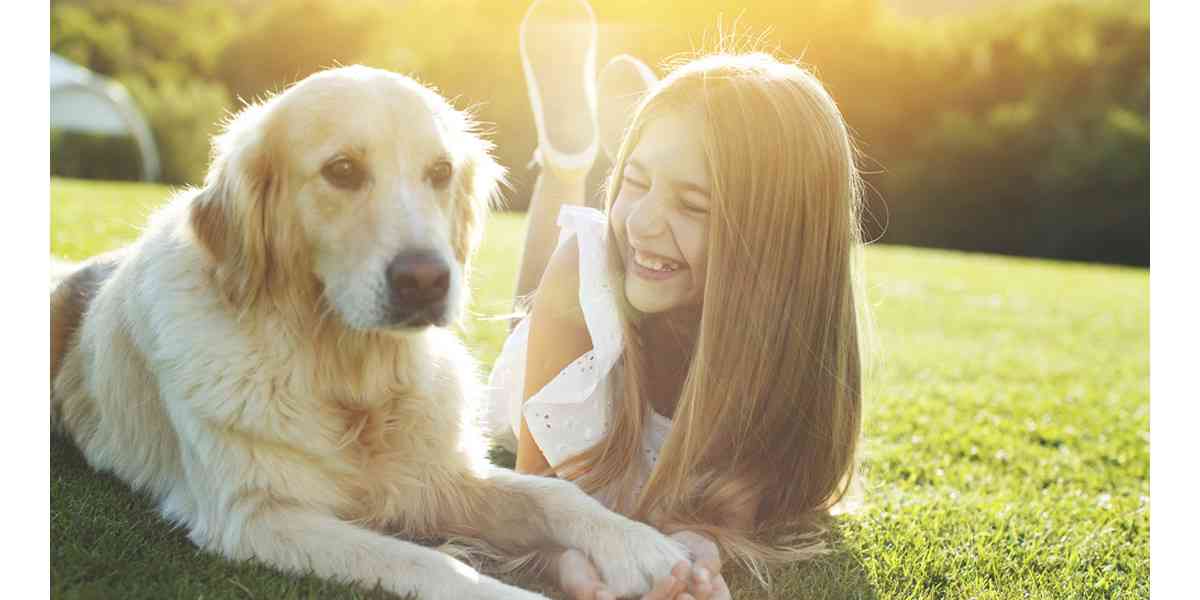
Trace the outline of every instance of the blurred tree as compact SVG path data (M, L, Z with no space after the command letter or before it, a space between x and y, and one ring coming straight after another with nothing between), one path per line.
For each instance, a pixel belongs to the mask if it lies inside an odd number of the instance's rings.
M217 76L236 97L250 99L272 91L326 67L352 63L366 53L386 22L379 2L334 3L320 0L281 0L263 4L262 8L250 15L248 24L238 32L220 54Z
M687 3L634 0L592 0L600 23L599 62L619 53L630 53L657 67L675 56L722 47L765 50L805 63L825 82L852 128L873 193L868 198L867 236L888 242L1145 265L1149 260L1149 4L1147 0L1052 0L986 3L987 9L968 12L949 0L698 0ZM175 179L194 182L203 171L209 133L233 96L254 99L330 64L357 62L408 73L433 86L490 125L500 161L510 168L509 207L523 209L535 174L525 167L537 142L517 50L517 31L527 3L486 0L433 0L337 2L333 0L185 0L146 2L111 0L55 0L51 12L51 48L88 67L127 82L147 110ZM601 184L606 164L592 173L593 189Z
M200 0L177 3L92 0L54 3L51 8L51 50L94 71L113 77L125 85L149 122L162 158L162 179L169 183L200 183L207 166L210 138L231 106L229 94L219 82L211 80L217 54L226 45L237 25L237 17L222 1ZM110 151L106 145L73 137L53 136L52 172L83 177L91 173L123 173L128 171L128 153Z
M131 74L120 78L148 117L150 125L156 136L162 158L162 177L165 182L199 184L207 171L212 136L218 132L220 124L227 115L231 102L227 91L218 83L201 80L169 77L152 78Z

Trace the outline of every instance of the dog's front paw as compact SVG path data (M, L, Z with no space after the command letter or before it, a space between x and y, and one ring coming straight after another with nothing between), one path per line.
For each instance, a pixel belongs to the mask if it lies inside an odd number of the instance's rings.
M648 525L622 518L620 523L598 532L591 544L585 550L599 571L609 591L619 597L638 596L651 590L655 581L670 574L673 566L679 562L689 560L689 554L685 546L663 535Z

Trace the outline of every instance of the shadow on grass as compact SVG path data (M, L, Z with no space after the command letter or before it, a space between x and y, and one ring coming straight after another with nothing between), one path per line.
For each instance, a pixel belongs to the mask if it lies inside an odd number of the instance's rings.
M782 600L843 600L877 600L878 596L863 565L862 560L857 551L847 546L838 521L833 520L825 541L832 550L828 554L808 562L777 568L772 572L773 590L769 595L748 572L738 570L729 574L729 583L735 600L777 599ZM492 448L489 457L494 464L512 469L516 458L512 453L500 448Z
M51 597L67 599L132 599L192 598L244 600L250 598L290 599L333 598L394 600L398 597L380 590L367 590L336 584L314 576L294 577L256 563L230 561L198 549L188 538L185 530L174 527L160 516L148 496L134 492L115 476L94 472L68 436L50 434L50 555Z
M346 598L395 599L381 590L367 591L326 581L313 576L293 577L254 563L236 563L197 549L182 529L173 527L160 516L148 496L132 492L128 486L111 475L94 472L70 439L58 434L50 434L51 597L76 599L107 598L200 598L212 599L279 598ZM774 570L775 590L768 596L747 573L730 572L730 582L736 600L767 598L877 600L877 596L859 556L844 545L836 522L827 539L834 551L813 561ZM512 468L513 454L497 449L490 457L498 464ZM513 581L552 595L551 591L529 581Z
M736 598L782 598L802 600L820 599L877 600L879 596L864 566L862 558L856 549L850 547L845 543L840 525L835 521L825 538L830 549L829 553L813 560L779 569L774 579L777 588L774 594L735 594Z

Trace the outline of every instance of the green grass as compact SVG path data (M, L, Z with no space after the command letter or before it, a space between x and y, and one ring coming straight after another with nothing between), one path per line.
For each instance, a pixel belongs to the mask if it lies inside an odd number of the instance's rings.
M1149 595L1148 271L881 246L869 249L866 263L881 358L867 389L863 460L865 488L861 510L836 520L833 554L779 571L776 575L780 598L1143 598ZM195 550L182 533L159 520L150 502L111 477L93 474L67 439L51 438L51 595L63 598L247 598L388 597L308 578L287 577L262 566L232 563ZM149 209L162 201L168 190L153 186L53 180L51 254L76 260L117 246L133 238ZM465 337L485 366L497 355L506 327L485 317L509 311L524 220L520 215L495 215L474 271L475 303ZM760 597L744 585L734 593L737 598Z

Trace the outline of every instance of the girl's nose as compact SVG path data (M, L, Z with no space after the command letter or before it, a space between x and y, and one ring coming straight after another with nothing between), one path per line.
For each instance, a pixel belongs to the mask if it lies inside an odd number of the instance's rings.
M650 238L662 234L666 228L666 220L663 214L663 200L655 195L654 190L649 190L632 208L627 218L626 226L631 237L642 238Z

